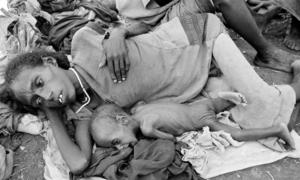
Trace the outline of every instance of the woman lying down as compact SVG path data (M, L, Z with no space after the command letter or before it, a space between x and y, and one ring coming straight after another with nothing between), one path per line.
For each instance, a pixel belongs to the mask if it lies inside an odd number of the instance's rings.
M57 144L63 157L71 171L76 174L80 174L88 167L91 160L93 142L106 146L115 146L119 144L136 142L134 131L140 127L143 133L152 137L166 138L171 139L185 131L194 130L206 125L215 130L222 130L231 133L233 137L239 140L254 140L271 136L275 136L282 139L294 149L294 143L286 127L296 100L300 98L300 82L297 77L300 70L300 63L294 63L294 82L290 85L270 86L259 77L230 38L226 33L222 24L216 16L209 14L188 15L181 17L177 17L153 31L145 34L126 39L129 60L131 65L125 82L119 83L113 83L105 61L105 53L102 47L102 41L106 40L100 30L87 26L76 32L72 41L72 47L73 67L61 67L62 62L65 58L46 52L33 52L20 55L10 62L6 70L5 79L13 97L25 105L41 109L46 113L51 124ZM202 91L208 79L209 70L214 56L215 63L222 72L224 78L230 89L241 93L247 101L247 107L236 106L234 120L252 123L241 123L246 130L237 130L215 121L215 113L228 105L233 105L225 99L206 99L191 107L182 104L192 99ZM75 142L70 138L62 121L65 117L64 110L69 108L76 112L77 117L74 121L76 126ZM136 113L131 118L125 114L117 106L124 108L130 107L143 100L147 104L136 108ZM100 112L92 122L91 115L100 106ZM122 114L122 118L116 117L116 112ZM115 105L104 105L109 102ZM125 31L130 35L131 30ZM139 30L137 25L134 30Z

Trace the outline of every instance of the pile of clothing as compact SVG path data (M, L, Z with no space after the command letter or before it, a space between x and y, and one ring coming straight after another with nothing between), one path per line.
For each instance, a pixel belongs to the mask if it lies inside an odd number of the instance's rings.
M8 27L8 38L7 43L10 47L8 53L14 53L27 52L33 49L45 46L52 46L57 51L61 51L68 54L70 53L70 45L72 37L76 31L90 21L96 20L107 22L112 22L118 19L116 12L112 11L101 4L101 1L91 0L60 0L56 1L42 0L11 0L8 2L9 14L17 19Z

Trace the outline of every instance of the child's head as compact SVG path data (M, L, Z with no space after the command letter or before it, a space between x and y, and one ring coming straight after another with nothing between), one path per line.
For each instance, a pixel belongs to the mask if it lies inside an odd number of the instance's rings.
M5 81L13 96L17 100L23 103L23 104L35 107L47 106L48 107L59 107L75 99L75 88L66 70L70 65L67 58L64 54L44 51L35 51L28 53L22 54L11 60L7 66L5 73Z
M116 147L124 145L135 144L137 140L135 133L138 128L138 124L130 115L125 112L119 107L113 104L106 104L97 109L97 111L94 115L91 124L91 133L94 140L98 146L105 147Z

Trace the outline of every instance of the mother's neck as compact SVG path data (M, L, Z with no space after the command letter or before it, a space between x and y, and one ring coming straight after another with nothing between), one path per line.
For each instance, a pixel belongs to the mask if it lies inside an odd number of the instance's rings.
M68 71L67 69L67 74L74 86L75 87L76 95L82 95L80 94L84 93L82 88L84 88L87 90L89 89L89 87L87 83L83 77L74 69L78 76L77 78L76 74L70 69ZM80 80L81 82L83 86L83 87L80 84Z

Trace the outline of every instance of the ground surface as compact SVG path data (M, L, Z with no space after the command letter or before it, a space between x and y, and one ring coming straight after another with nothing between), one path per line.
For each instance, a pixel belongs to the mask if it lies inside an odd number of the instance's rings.
M42 157L42 152L45 147L45 140L40 136L36 136L21 134L18 133L9 138L2 139L2 143L13 148L15 152L14 164L15 164L14 170L10 180L43 180L43 169L44 163ZM240 179L247 180L286 180L300 180L300 160L297 159L286 158L271 164L259 166L219 176L215 178L210 178L213 180L236 180ZM288 83L291 77L289 74L260 68L256 68L260 75L269 83ZM282 45L282 41L284 36L284 24L276 24L276 20L275 23L270 25L267 34L268 39L277 45L285 49ZM231 35L247 58L251 61L254 57L256 52L242 39L236 35ZM298 117L296 128L299 134L300 132L300 121ZM291 51L290 51L292 53L296 53Z

